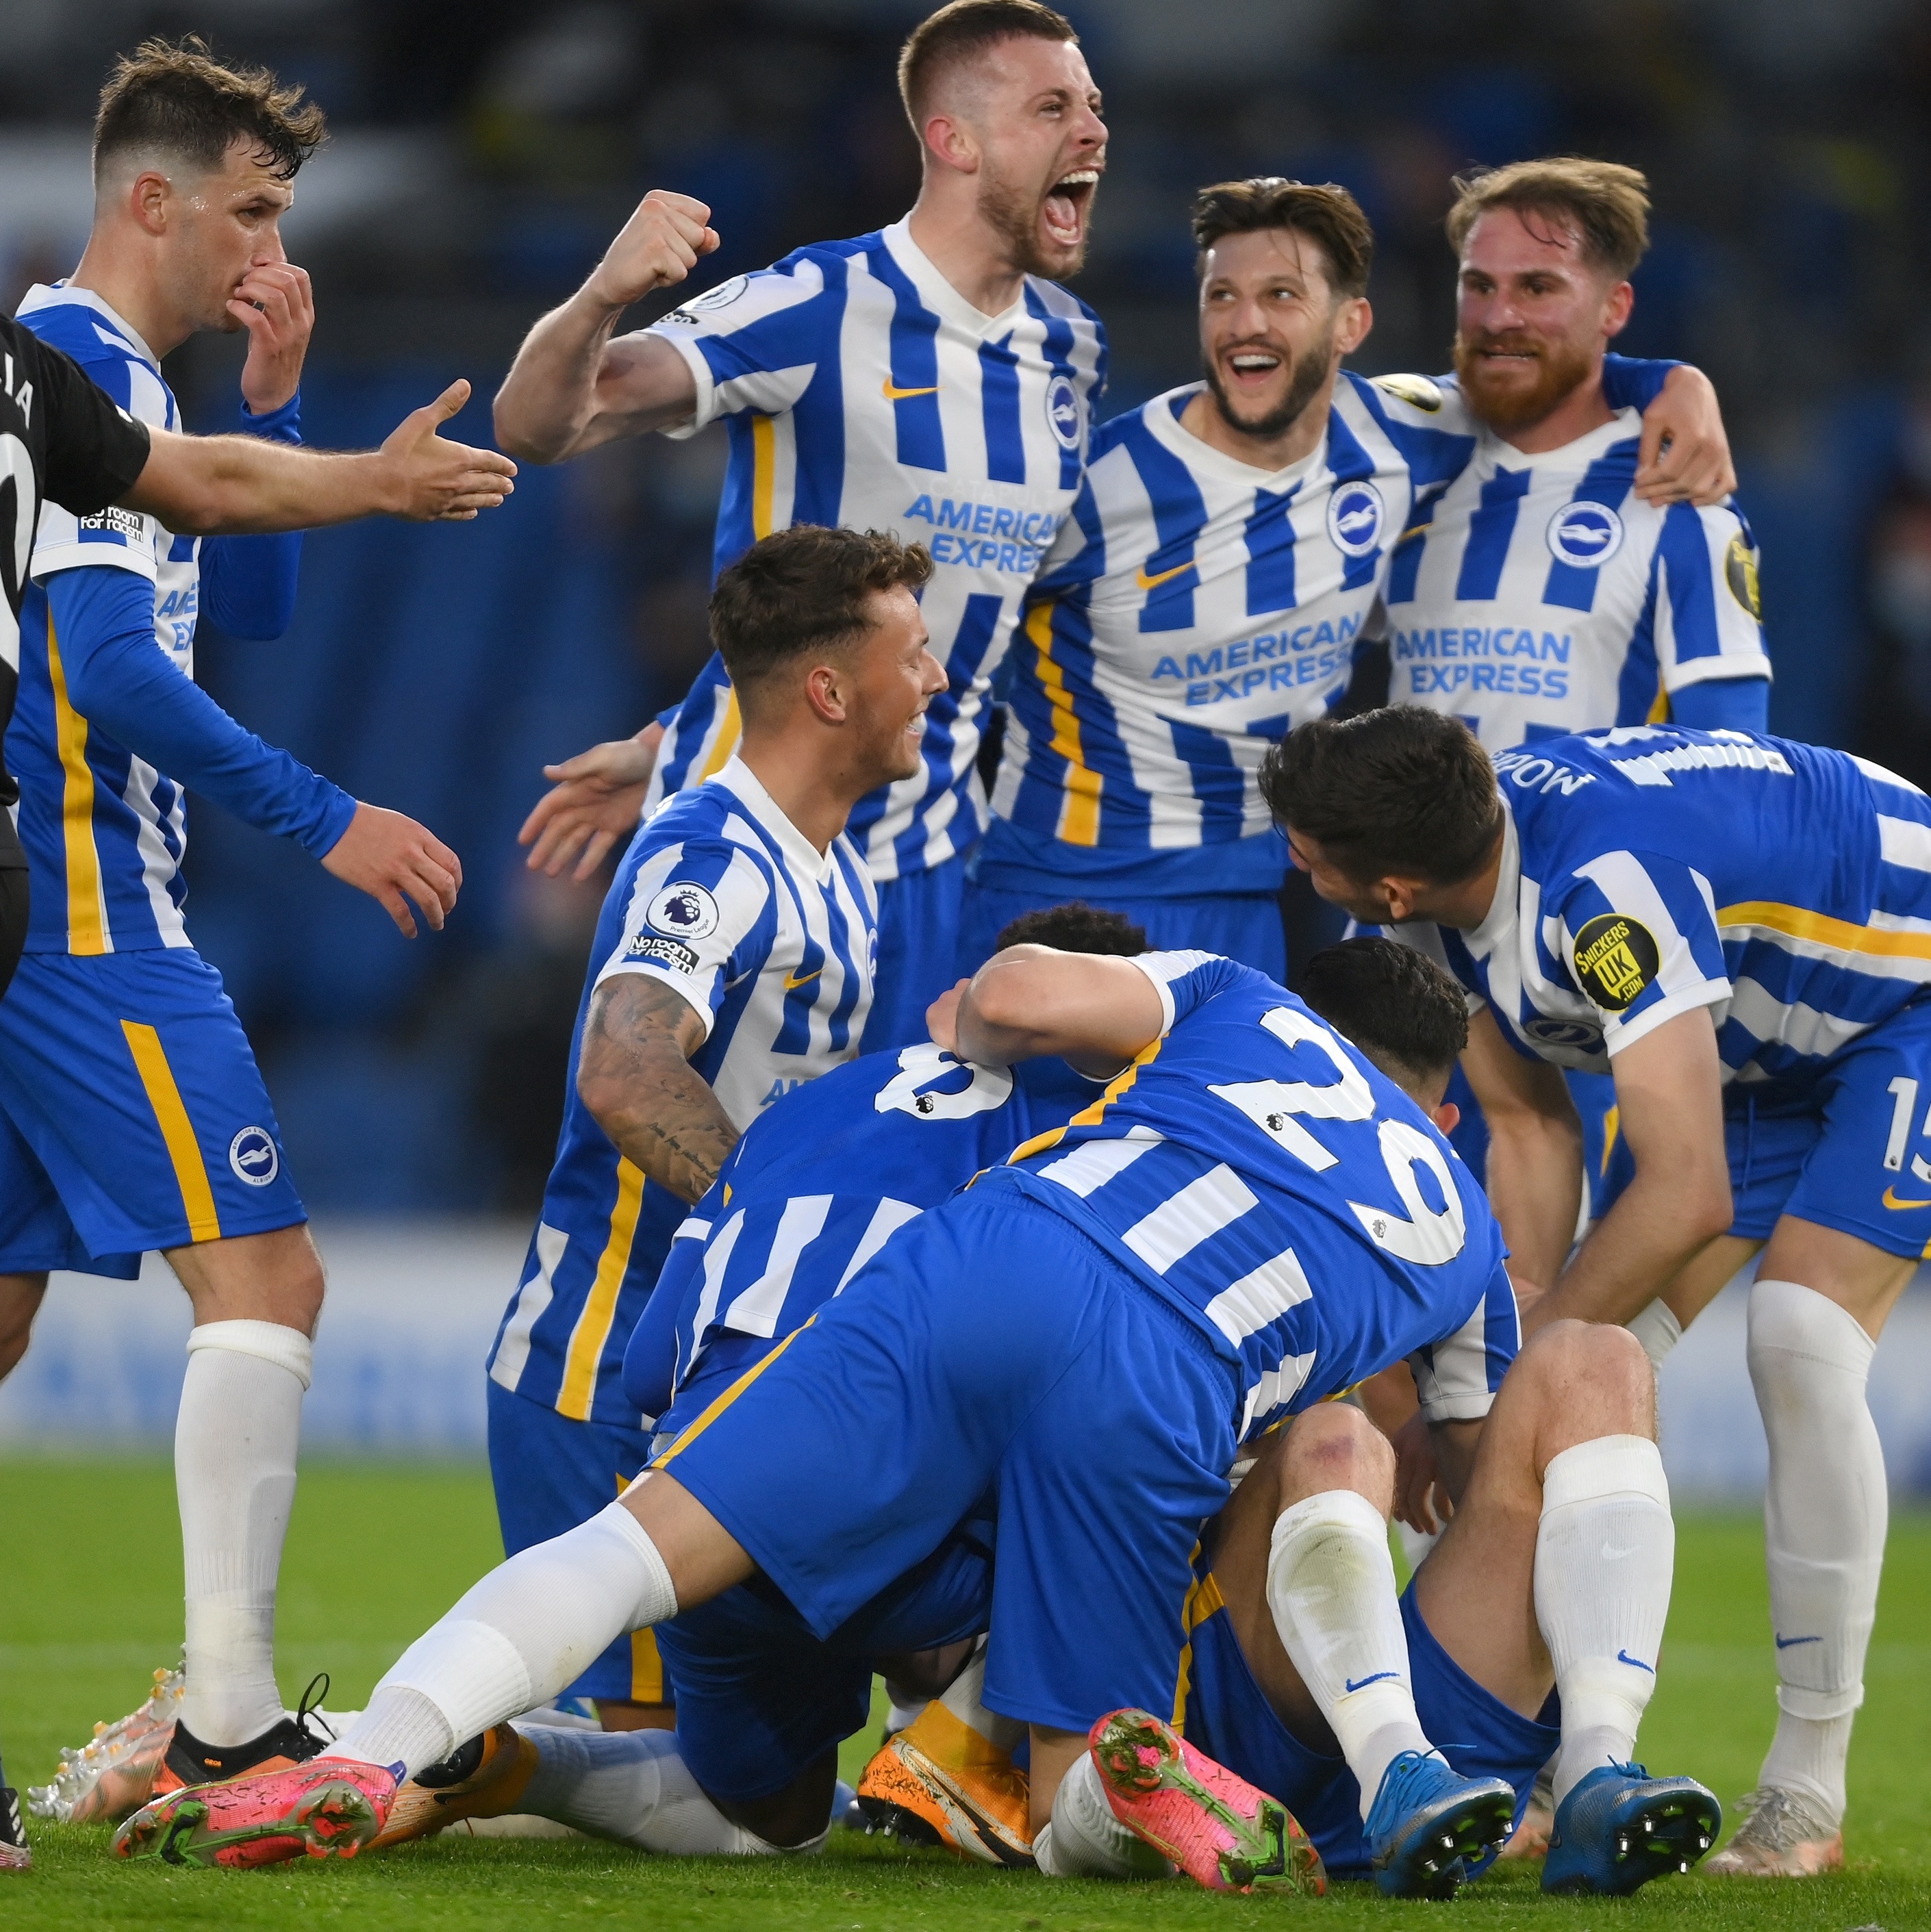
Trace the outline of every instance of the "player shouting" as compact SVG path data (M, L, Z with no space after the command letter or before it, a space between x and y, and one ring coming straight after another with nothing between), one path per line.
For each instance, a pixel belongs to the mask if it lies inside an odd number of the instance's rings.
M743 722L739 748L713 778L679 795L637 832L606 898L573 1037L564 1124L521 1284L506 1310L489 1361L489 1450L505 1544L512 1554L594 1517L648 1456L644 1419L621 1384L625 1347L687 1209L710 1187L740 1134L778 1098L856 1054L872 994L875 892L845 824L858 800L917 768L928 706L944 686L916 597L933 568L924 550L877 533L797 526L763 540L722 573L711 603L712 635L731 675ZM570 1675L614 1726L668 1721L667 1698L653 1641L615 1631Z
M1413 377L1369 381L1341 367L1368 334L1372 230L1353 197L1338 186L1263 177L1203 189L1194 203L1203 376L1107 423L1095 436L1086 480L1037 586L1014 659L1009 724L987 838L972 863L959 966L975 968L1002 924L1027 908L1062 897L1068 882L1143 923L1156 944L1208 946L1282 977L1285 948L1278 897L1288 862L1254 784L1261 755L1290 728L1339 702L1389 581L1397 535L1470 460L1474 428L1449 391ZM1617 361L1610 371L1623 400L1652 403L1647 433L1674 436L1673 470L1722 434L1707 381L1693 370Z
M1864 1391L1878 1335L1925 1250L1931 1164L1914 1150L1931 1129L1923 1106L1931 1060L1931 800L1890 773L1841 753L1755 734L1640 725L1545 741L1491 760L1463 724L1410 706L1302 728L1263 776L1268 796L1319 893L1364 920L1434 922L1477 1011L1465 1066L1521 1188L1512 1209L1522 1246L1560 1256L1567 1244L1581 1175L1560 1068L1612 1074L1635 1176L1530 1316L1626 1323L1660 1294L1685 1323L1760 1249L1749 1310L1749 1364L1770 1450L1765 1528L1780 1714L1746 1823L1713 1871L1801 1876L1841 1864L1845 1762L1875 1606L1887 1515L1884 1460Z
M871 1048L923 1039L925 1005L952 980L965 856L981 836L984 806L974 765L990 671L1005 653L1025 590L1074 502L1106 356L1098 320L1053 280L1080 269L1107 140L1095 89L1070 23L1036 0L953 0L912 32L899 62L900 91L922 154L922 187L908 215L878 232L800 248L768 270L729 280L638 334L614 334L624 309L654 290L679 284L716 242L702 204L662 191L647 196L579 293L535 326L497 399L503 446L537 461L557 461L617 437L656 430L680 437L726 418L731 448L715 547L719 568L768 532L797 522L876 528L928 546L936 567L923 605L949 684L930 710L918 769L858 805L850 830L881 890L878 996L866 1043ZM524 831L539 842L532 861L562 862L584 845L581 873L633 827L641 806L720 769L740 730L739 706L715 657L668 724L570 760Z
M24 955L0 1014L0 1370L18 1360L52 1268L133 1279L145 1250L164 1251L195 1310L176 1439L186 1588L186 1695L160 1777L164 1787L305 1756L316 1740L284 1715L272 1668L275 1593L323 1277L258 1070L218 975L193 949L182 917L185 785L261 827L296 838L330 871L378 899L407 935L416 931L410 901L440 928L461 883L458 860L420 824L358 800L240 727L193 684L192 644L205 578L209 608L242 635L273 638L292 613L297 538L225 536L202 548L193 531L231 522L269 530L363 512L385 502L363 474L356 502L337 502L367 459L317 459L269 446L296 441L297 386L313 319L306 275L287 262L278 232L295 173L323 136L321 113L266 73L224 68L194 46L151 42L118 66L103 92L95 141L95 222L74 278L28 294L21 326L68 353L124 416L151 427L149 464L176 463L177 410L159 359L200 328L248 331L240 450L227 445L229 478L206 495L117 490L125 508L49 504L41 515L21 603L17 703L6 739L32 890ZM466 504L500 501L507 461L459 452L487 487ZM467 394L461 385L391 442L416 444Z

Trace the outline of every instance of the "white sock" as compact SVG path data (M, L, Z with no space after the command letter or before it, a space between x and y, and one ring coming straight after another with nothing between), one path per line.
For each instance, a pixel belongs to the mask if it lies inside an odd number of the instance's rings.
M539 1764L520 1802L524 1810L650 1852L671 1856L773 1855L782 1850L728 1820L704 1792L680 1757L676 1732L657 1729L617 1732L519 1725L515 1727L539 1747ZM800 1850L817 1849L821 1838Z
M1048 1877L1092 1877L1122 1880L1162 1878L1171 1876L1176 1868L1113 1816L1098 1771L1090 1753L1081 1755L1065 1777L1055 1797L1052 1819L1035 1837L1034 1848L1039 1870Z
M894 1732L909 1728L926 1708L929 1700L919 1696L906 1688L886 1679L884 1686L888 1702L887 1730Z
M445 1756L459 1743L555 1696L619 1636L673 1616L677 1605L668 1572L652 1539L621 1503L614 1502L578 1528L513 1556L474 1586L440 1622L412 1645L377 1686L362 1715L327 1754L416 1770Z
M236 1745L259 1736L283 1720L284 1710L274 1672L274 1628L278 1573L296 1484L301 1405L312 1374L312 1343L299 1329L254 1319L197 1324L188 1337L188 1363L177 1412L175 1460L183 1549L185 1604L185 1685L179 1720L197 1738L211 1745Z
M1659 1370L1680 1340L1683 1331L1680 1322L1660 1298L1652 1301L1624 1325L1638 1338L1653 1369Z
M1282 1512L1274 1526L1266 1582L1267 1600L1290 1658L1337 1738L1360 1787L1361 1814L1365 1820L1388 1766L1401 1752L1433 1748L1419 1723L1385 1519L1365 1498L1351 1490L1335 1490L1306 1498Z
M1581 1778L1608 1763L1629 1762L1641 1717L1652 1693L1673 1576L1674 1535L1666 1480L1656 1444L1644 1436L1621 1434L1596 1438L1558 1454L1547 1466L1533 1569L1536 1621L1552 1658L1562 1708L1562 1742L1555 1763L1553 1794L1558 1805Z
M1887 1496L1882 1450L1865 1395L1875 1343L1854 1317L1826 1298L1795 1282L1760 1280L1752 1288L1747 1359L1770 1451L1765 1510L1767 1566L1779 1680L1779 1724L1759 1781L1806 1792L1836 1821L1842 1816L1851 1715L1863 1701L1862 1671L1874 1618L1887 1522Z
M1416 1530L1404 1522L1397 1522L1394 1526L1411 1575L1419 1569L1439 1540L1440 1532L1425 1532Z
M988 1648L988 1640L982 1636L970 1660L937 1702L959 1721L995 1748L1010 1755L1027 1735L1027 1724L990 1710L983 1702Z

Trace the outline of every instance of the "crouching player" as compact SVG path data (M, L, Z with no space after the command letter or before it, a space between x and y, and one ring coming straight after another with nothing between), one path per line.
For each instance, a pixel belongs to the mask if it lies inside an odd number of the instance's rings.
M1200 1525L1224 1504L1238 1445L1395 1361L1417 1356L1440 1387L1494 1389L1516 1348L1515 1315L1497 1231L1479 1191L1416 1103L1278 985L1226 959L1182 952L1110 960L1020 948L934 1007L937 1041L982 1066L1057 1054L1091 1072L1118 1069L1100 1100L901 1232L830 1304L724 1392L597 1518L499 1567L404 1655L330 1754L300 1770L201 1788L146 1807L116 1838L122 1856L236 1865L356 1851L381 1831L402 1780L493 1724L543 1702L617 1634L684 1617L740 1584L788 1605L817 1640L905 1611L893 1635L929 1644L990 1625L985 1700L1031 1727L1030 1821L1036 1834L1107 1713L1172 1705ZM1502 1779L1416 1774L1403 1750L1389 1758L1371 1850L1389 1891L1423 1891L1506 1836L1516 1795ZM1196 1828L1161 1839L1206 1883L1306 1885L1312 1858L1278 1804L1216 1772L1241 1802L1196 1810ZM758 1835L775 1846L808 1844L826 1816L824 1754L850 1726L847 1712L794 1706L765 1719L763 1745L791 1783L768 1793ZM952 1532L996 1504L980 1538Z

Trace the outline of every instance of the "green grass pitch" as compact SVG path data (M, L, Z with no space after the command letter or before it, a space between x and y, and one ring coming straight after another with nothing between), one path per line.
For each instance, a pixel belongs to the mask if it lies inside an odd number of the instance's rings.
M1312 1924L1585 1928L1793 1927L1901 1932L1931 1923L1931 1516L1900 1513L1893 1520L1886 1581L1851 1766L1848 1872L1828 1881L1769 1886L1695 1879L1656 1882L1630 1900L1543 1901L1531 1868L1485 1880L1449 1906L1391 1904L1365 1886L1338 1886L1326 1900L1245 1900L1205 1894L1182 1881L1152 1888L1059 1882L970 1868L841 1832L824 1858L795 1864L655 1860L587 1842L431 1841L385 1856L249 1874L166 1872L110 1862L105 1829L32 1826L37 1867L31 1874L0 1876L0 1928L20 1932L56 1928L364 1928L455 1932L497 1927L622 1926L647 1932L794 1926L834 1932L997 1932L1260 1925L1293 1916ZM179 1650L179 1562L170 1470L159 1460L95 1463L16 1459L0 1466L0 1740L12 1783L43 1782L59 1748L137 1702L153 1669ZM479 1470L322 1464L305 1468L283 1576L280 1642L284 1694L292 1700L314 1670L333 1672L332 1706L353 1708L386 1665L498 1555L487 1479ZM1729 1803L1750 1784L1774 1718L1759 1528L1746 1517L1686 1514L1680 1524L1676 1596L1659 1688L1641 1742L1653 1767L1695 1772ZM847 1775L863 1758L863 1739L847 1748Z

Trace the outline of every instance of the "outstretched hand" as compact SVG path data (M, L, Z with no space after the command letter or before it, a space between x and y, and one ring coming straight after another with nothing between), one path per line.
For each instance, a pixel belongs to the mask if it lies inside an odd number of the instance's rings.
M458 379L434 402L410 413L383 443L379 455L392 473L391 500L386 506L397 515L416 520L466 520L473 519L479 508L498 507L512 491L517 466L505 455L443 440L437 432L464 407L471 392L468 381Z
M578 882L588 878L619 838L627 839L638 826L664 728L654 722L632 738L601 743L560 763L543 766L544 775L553 784L533 808L518 833L518 843L532 847L525 864L554 878L576 860L572 877Z
M406 938L415 938L419 931L410 908L412 900L433 929L441 930L456 901L461 880L461 866L458 856L421 824L398 812L359 802L347 828L320 862L326 870L377 900Z

